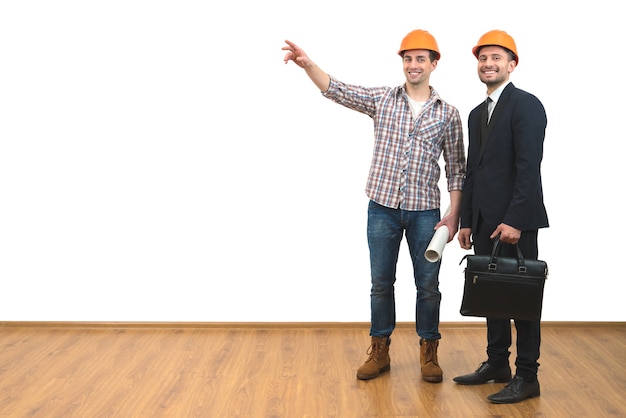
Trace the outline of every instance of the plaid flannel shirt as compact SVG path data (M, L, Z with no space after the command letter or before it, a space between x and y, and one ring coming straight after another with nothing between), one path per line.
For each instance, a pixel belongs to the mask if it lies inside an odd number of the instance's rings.
M463 139L462 123L457 109L441 99L436 91L431 87L431 94L417 118L413 120L404 85L393 88L389 87L378 87L370 88L343 83L331 76L330 88L323 95L332 101L370 116L374 122L375 141L372 161L365 192L369 198L377 203L387 207L414 211L440 208L440 192L438 184L441 170L438 161L443 152L448 191L461 190L465 176L465 149Z

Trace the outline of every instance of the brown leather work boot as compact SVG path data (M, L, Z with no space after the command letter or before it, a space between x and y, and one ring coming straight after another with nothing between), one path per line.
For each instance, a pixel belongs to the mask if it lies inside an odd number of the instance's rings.
M437 352L439 340L426 340L422 338L420 340L420 355L421 371L423 380L436 383L441 382L443 378L443 374L442 370L438 364Z
M366 353L367 353L369 357L362 366L360 366L357 372L357 378L363 380L367 380L375 378L381 373L390 370L390 366L389 345L391 340L387 337L371 337L371 344Z

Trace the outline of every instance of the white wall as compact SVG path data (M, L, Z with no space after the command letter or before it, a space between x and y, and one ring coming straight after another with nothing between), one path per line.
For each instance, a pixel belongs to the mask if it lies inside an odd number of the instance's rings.
M402 84L401 60L395 53L403 36L414 28L425 28L437 37L443 56L430 81L443 97L460 109L463 120L484 95L470 48L486 30L504 29L516 38L521 62L511 78L516 85L537 95L545 104L549 118L543 170L545 195L552 228L540 231L540 257L548 262L551 274L546 285L544 319L551 321L625 321L622 213L617 197L623 193L624 142L621 69L624 31L615 2L595 1L592 8L567 4L566 9L549 6L547 2L528 1L506 8L470 1L321 1L303 4L278 0L269 2L147 1L133 0L96 2L60 1L5 1L0 4L0 264L1 295L0 321L369 321L369 268L365 231L367 199L363 193L373 144L371 119L325 100L297 66L283 64L285 38L300 44L322 68L345 81L369 86ZM446 247L441 274L442 321L476 321L458 314L462 290L462 252L455 241ZM414 291L407 248L403 244L396 288L398 321L414 321Z

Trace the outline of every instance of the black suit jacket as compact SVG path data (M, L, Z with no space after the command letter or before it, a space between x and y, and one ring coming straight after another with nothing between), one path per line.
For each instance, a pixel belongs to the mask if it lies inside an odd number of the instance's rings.
M481 104L471 111L468 121L469 141L466 178L463 189L461 213L461 227L470 227L476 232L479 218L492 233L498 224L504 223L520 230L535 230L548 226L548 218L544 203L541 176L541 164L543 156L543 145L547 120L545 110L541 102L533 95L517 88L510 82L502 92L494 110L488 127L483 133L483 144L481 148L481 113L485 105Z

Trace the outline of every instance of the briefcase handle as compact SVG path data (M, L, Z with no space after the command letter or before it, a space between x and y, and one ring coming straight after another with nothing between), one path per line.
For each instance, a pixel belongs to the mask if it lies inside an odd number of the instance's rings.
M499 251L500 239L500 234L498 234L494 240L494 244L493 245L489 263L488 269L495 271L497 266L496 259L497 261L497 256ZM517 251L518 269L519 273L526 273L527 271L524 260L523 255L517 243L515 245Z

